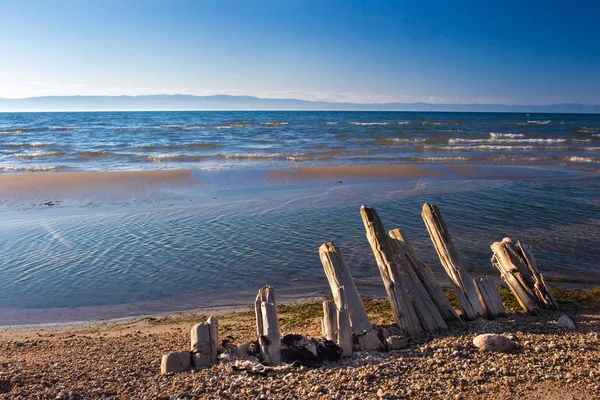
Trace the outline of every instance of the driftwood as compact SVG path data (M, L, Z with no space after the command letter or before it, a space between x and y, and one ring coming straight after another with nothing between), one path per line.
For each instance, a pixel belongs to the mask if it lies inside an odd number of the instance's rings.
M478 296L483 307L485 317L489 319L501 316L506 316L506 312L497 288L492 277L490 275L483 278L475 278L474 282Z
M350 357L353 352L353 339L351 326L350 317L348 310L344 308L337 308L337 343L342 349L342 357ZM342 299L342 304L346 304L346 298L345 291L344 287L339 287L339 294Z
M278 365L281 361L281 339L276 307L274 287L266 286L259 290L255 303L255 311L257 323L257 333L262 357L265 363L269 365Z
M403 331L412 336L421 334L423 330L413 307L410 301L410 297L402 281L396 264L395 255L390 242L391 240L386 234L382 224L375 210L369 207L362 206L360 212L365 227L367 238L371 246L374 255L388 296L395 320L398 325Z
M340 249L335 246L333 242L327 242L320 246L319 252L323 267L330 285L335 302L338 309L346 309L349 315L352 331L361 349L366 350L374 350L382 348L382 344L378 337L377 331L373 328L347 266L342 256ZM345 296L339 295L342 287L345 292Z
M468 320L472 320L484 315L483 308L478 296L472 279L461 263L459 257L445 223L437 206L425 202L422 212L422 216L433 243L444 268L454 284L456 293L464 318Z
M204 323L195 324L191 329L191 345L192 359L194 367L197 368L207 367L217 362L217 356L219 340L218 337L218 320L212 316Z
M322 334L327 340L336 341L337 333L337 309L336 304L331 301L324 301L323 306L324 316L322 322Z
M513 293L525 311L532 313L536 313L540 308L545 309L558 310L558 306L547 287L544 278L538 271L533 257L522 245L518 240L515 244L510 238L505 238L500 242L496 242L491 245L492 250L494 254L491 261L500 270L502 279L506 282Z
M424 330L432 333L449 329L443 317L416 274L411 263L411 259L405 244L401 241L396 240L390 236L390 243L396 252L396 261L400 274L402 280L410 296L410 300Z
M428 265L418 258L414 249L403 233L400 229L394 229L389 231L389 235L394 241L401 242L397 244L405 250L405 256L411 265L415 273L442 316L446 322L455 322L460 321L459 317L437 281Z
M384 227L375 210L364 206L360 210L368 239L377 262L391 305L396 321L402 330L412 336L420 334L424 331L435 332L447 329L447 324L413 269L408 252L404 243L396 240L386 234Z

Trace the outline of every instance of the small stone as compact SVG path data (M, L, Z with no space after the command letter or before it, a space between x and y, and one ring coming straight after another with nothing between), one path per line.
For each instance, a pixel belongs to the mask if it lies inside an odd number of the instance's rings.
M385 392L380 388L379 390L378 388L377 395L380 399L381 398L385 396Z
M573 321L566 315L562 315L557 321L555 326L557 327L555 328L565 328L570 330L574 330L575 329L575 325Z
M476 336L473 340L473 345L477 347L482 352L510 352L516 349L516 345L514 342L502 335L496 334L483 334Z
M402 336L398 336L394 335L386 338L386 344L388 349L390 350L394 350L406 348L408 345L408 340L406 337Z
M161 363L161 373L165 374L173 372L178 372L187 370L191 368L191 356L190 352L174 352L172 353L163 355Z

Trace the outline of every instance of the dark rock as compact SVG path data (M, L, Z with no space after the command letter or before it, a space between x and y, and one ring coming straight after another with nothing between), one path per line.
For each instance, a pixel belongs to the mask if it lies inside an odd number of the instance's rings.
M317 344L317 355L318 359L322 360L333 361L337 361L341 358L342 354L342 350L336 343L332 341L326 340Z

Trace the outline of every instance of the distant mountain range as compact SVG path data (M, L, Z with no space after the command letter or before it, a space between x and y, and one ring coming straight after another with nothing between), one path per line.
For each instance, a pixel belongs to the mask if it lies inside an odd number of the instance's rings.
M180 95L142 95L140 96L49 96L14 99L0 98L0 112L45 111L161 111L184 110L291 110L314 111L337 110L360 111L448 111L481 112L578 113L600 113L600 104L584 104L572 103L545 105L465 104L405 103L385 103L369 104L310 101L294 99L272 99L247 96L214 95L208 96Z

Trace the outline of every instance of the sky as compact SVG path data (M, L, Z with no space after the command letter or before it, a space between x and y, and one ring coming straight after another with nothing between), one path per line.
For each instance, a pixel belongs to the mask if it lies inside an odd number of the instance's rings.
M600 103L600 2L583 0L560 1L512 0L335 1L321 0L189 0L0 0L0 97L13 98L52 95L226 94L278 98L368 103L389 102L475 103L511 104Z

